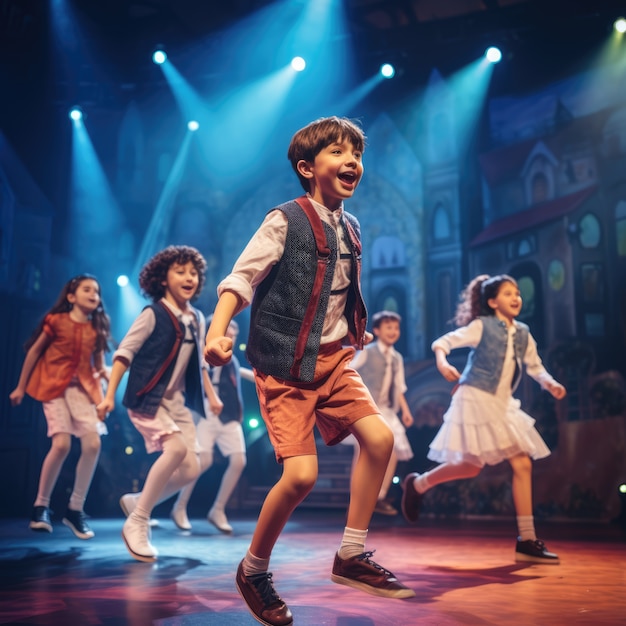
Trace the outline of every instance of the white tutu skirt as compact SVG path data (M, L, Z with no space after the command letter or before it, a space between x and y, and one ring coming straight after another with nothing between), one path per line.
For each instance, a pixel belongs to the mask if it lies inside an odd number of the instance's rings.
M450 406L443 417L443 424L431 443L428 458L439 463L457 464L467 462L481 467L485 465L494 465L523 452L533 459L540 459L549 455L550 451L535 427L535 420L520 409L520 401L511 396L502 398L465 384L460 385L452 397Z

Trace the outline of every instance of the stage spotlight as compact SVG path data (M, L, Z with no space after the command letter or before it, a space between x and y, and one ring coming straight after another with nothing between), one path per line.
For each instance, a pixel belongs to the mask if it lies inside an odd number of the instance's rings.
M123 275L119 275L116 282L119 287L124 287L128 285L129 283L129 279L127 275L121 274Z
M260 423L258 419L259 418L250 418L248 421L248 425L250 429L254 429L258 428Z
M622 33L626 32L626 18L620 17L614 23L614 28L617 32Z
M187 126L189 130L189 131L194 132L198 130L199 128L199 124L197 121L193 120L192 120L188 122Z
M159 49L153 53L152 59L154 63L159 65L164 63L167 59L167 55L163 50Z
M395 74L395 69L393 65L388 63L384 63L380 68L380 73L384 78L388 79L392 78Z
M291 66L294 71L299 72L303 71L306 67L306 63L304 59L299 56L297 56L293 58L291 62Z
M485 53L487 60L492 63L497 63L502 59L502 54L500 50L496 47L491 46L487 49Z
M69 114L70 119L76 122L81 120L83 117L83 113L80 107L72 107L74 108L70 109Z

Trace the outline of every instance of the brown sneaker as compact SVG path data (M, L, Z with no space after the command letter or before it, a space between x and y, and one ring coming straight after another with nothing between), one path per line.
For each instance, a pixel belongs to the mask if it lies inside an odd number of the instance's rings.
M342 559L336 554L332 571L331 580L336 583L346 585L374 595L399 599L414 597L415 592L400 583L392 573L370 559L374 552L369 551L350 558Z
M243 572L243 561L239 564L236 576L236 585L239 592L254 617L261 623L267 626L288 626L293 624L293 617L290 610L278 595L273 586L271 572L246 577Z
M405 478L402 484L403 493L401 501L401 507L403 515L408 522L413 523L418 521L422 499L423 495L418 492L413 485L414 479L418 477L419 473L409 473Z
M374 512L383 515L394 516L398 514L398 512L392 504L386 500L382 499L377 501Z

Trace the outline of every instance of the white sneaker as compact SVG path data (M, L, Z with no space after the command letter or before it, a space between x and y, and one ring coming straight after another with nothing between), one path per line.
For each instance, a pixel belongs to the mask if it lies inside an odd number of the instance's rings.
M139 497L140 493L129 493L122 496L119 501L120 506L125 516L128 517L134 510L137 504ZM149 527L154 528L159 527L159 520L154 518L150 518L149 523Z
M216 527L220 531L227 534L231 534L233 531L233 529L229 523L224 511L212 508L209 512L207 516L208 521Z
M187 512L186 508L180 507L174 507L169 515L177 527L181 530L185 531L189 531L193 528L188 518Z
M150 528L148 520L141 520L133 515L129 515L124 524L122 530L122 536L129 552L137 560L145 562L153 562L157 560L158 552L150 542Z

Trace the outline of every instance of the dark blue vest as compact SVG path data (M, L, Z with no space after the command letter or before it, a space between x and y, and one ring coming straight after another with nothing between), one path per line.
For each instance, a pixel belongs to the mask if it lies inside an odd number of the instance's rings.
M185 331L184 326L166 305L158 302L149 305L155 315L156 321L154 329L136 354L130 366L128 380L123 400L123 406L151 417L155 415L171 378L184 336ZM196 336L194 349L185 373L185 398L187 406L205 416L201 379L200 360L201 349ZM202 314L198 310L194 309L198 323Z

